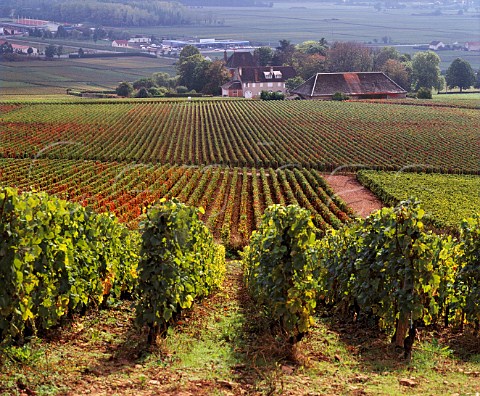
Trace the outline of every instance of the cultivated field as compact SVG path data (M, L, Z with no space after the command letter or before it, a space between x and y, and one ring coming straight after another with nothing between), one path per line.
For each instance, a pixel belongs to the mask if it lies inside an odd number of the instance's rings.
M45 191L102 211L113 211L121 220L136 229L148 205L162 197L177 197L191 205L206 207L202 217L216 238L228 247L237 248L245 244L266 206L275 203L297 203L311 211L314 223L321 229L338 228L355 216L324 181L341 171L364 168L441 170L445 172L480 172L479 117L474 100L453 104L454 95L448 101L352 102L269 102L234 100L80 101L61 102L57 96L45 101L33 95L29 101L12 100L0 103L0 185ZM352 322L353 310L340 316L341 304L337 305L333 316L321 301L319 313L306 336L294 346L272 333L273 326L245 289L242 262L230 262L222 289L177 316L157 345L146 345L146 330L135 327L133 301L118 301L80 317L73 313L57 328L44 331L29 343L0 348L0 395L80 395L89 394L148 395L275 395L352 395L473 394L480 391L478 337L468 325L462 331L436 323L434 331L422 328L410 363L402 359L386 333L375 330L374 317L363 314ZM401 174L378 173L364 172L386 189L394 185L392 196L401 190L417 194L446 213L478 206L479 176ZM47 236L41 246L63 249L61 244ZM30 235L37 239L37 229L29 228ZM107 278L101 285L112 285ZM45 225L52 219L44 217Z
M153 28L147 31L158 35L216 37L220 34L237 39L276 43L278 40L287 38L297 42L324 37L328 40L357 41L371 42L375 39L381 41L382 36L390 36L395 43L404 44L427 44L434 39L449 43L473 40L478 34L478 22L474 16L477 15L473 8L463 15L457 15L457 10L444 11L443 15L432 16L433 8L419 9L411 7L404 9L392 9L378 12L374 9L373 5L367 6L319 2L288 2L280 3L276 2L272 8L224 7L203 7L204 14L212 20L217 20L216 24L202 26Z
M462 172L480 173L478 134L480 123L477 110L439 106L407 106L396 104L349 103L301 101L267 102L235 101L181 101L135 102L110 103L21 104L0 118L3 142L0 155L6 158L32 158L36 157L98 160L187 165L217 165L241 167L268 167L299 166L331 171L339 167L346 169L371 168L396 171L405 167L425 168L442 173Z
M132 82L143 77L147 77L156 72L168 72L172 74L174 70L172 60L161 58L155 59L143 57L130 57L132 58L57 59L50 61L30 60L19 62L0 62L0 99L6 99L16 95L37 95L48 96L58 94L65 94L67 88L96 90L113 89L122 81L128 81Z
M337 197L317 171L304 169L266 169L207 167L198 167L86 161L62 160L0 159L0 185L13 186L23 190L45 191L67 200L91 206L98 212L111 211L121 220L135 229L147 207L163 197L168 199L175 197L191 206L207 208L203 219L216 238L229 247L236 248L246 245L252 232L259 225L264 209L273 204L298 204L311 210L315 225L321 230L341 226L353 216L353 212Z
M413 196L420 200L427 215L434 223L440 227L457 228L461 221L466 218L471 217L476 213L480 213L480 176L466 175L447 175L401 172L388 172L360 171L358 177L361 182L378 196L385 204L393 206Z

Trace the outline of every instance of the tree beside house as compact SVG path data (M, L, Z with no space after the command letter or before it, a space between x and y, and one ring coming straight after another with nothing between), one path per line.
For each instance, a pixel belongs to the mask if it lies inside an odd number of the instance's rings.
M286 94L286 81L296 76L296 72L294 68L290 66L260 66L259 61L260 57L255 57L249 52L241 52L235 52L227 59L226 64L231 76L230 81L222 85L222 96L227 97L259 98L263 91Z

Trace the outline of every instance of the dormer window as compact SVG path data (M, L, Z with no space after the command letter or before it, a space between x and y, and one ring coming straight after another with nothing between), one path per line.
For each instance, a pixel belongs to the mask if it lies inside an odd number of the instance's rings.
M282 73L279 71L275 71L271 70L273 71L263 72L266 80L267 79L281 79L282 77Z

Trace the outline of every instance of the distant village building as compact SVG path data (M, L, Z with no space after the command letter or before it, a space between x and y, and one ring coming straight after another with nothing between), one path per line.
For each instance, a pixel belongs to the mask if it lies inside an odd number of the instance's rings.
M336 93L341 93L346 95L353 99L382 99L405 98L407 92L382 72L352 72L348 73L319 73L313 76L300 86L290 91L291 94L295 94L304 99L308 99L331 100Z
M129 46L129 42L126 40L114 40L112 43L112 47L117 48L128 48Z
M480 42L466 42L464 46L465 50L468 51L480 51Z
M29 46L15 44L11 44L13 49L14 53L28 54L29 47L30 49L31 47L32 51L31 55L37 56L39 55L39 51L37 48Z
M441 50L445 48L445 44L443 42L439 41L432 41L429 45L429 50L435 50L433 51Z
M248 51L235 51L228 59L225 52L225 58L226 67L229 71L231 77L230 81L222 85L222 96L229 97L239 97L252 98L259 97L262 91L286 93L285 81L296 76L295 68L288 66L259 66L252 54Z
M66 26L66 24L53 22L44 20L33 19L27 18L18 18L13 21L8 21L0 22L0 31L5 35L23 35L28 33L31 29L35 29L47 31L56 32L59 26Z
M184 41L180 40L163 40L162 43L165 47L173 48L171 49L178 48L176 49L182 48L188 45L192 45L199 49L218 49L216 50L231 48L238 48L245 47L250 45L249 41L223 40L218 40L213 38L211 39L202 39L193 41L193 40Z
M135 36L137 37L130 38L128 41L128 43L133 44L149 44L151 43L151 39L150 37L140 36Z
M38 48L34 47L16 44L10 43L11 47L12 47L13 53L21 54L25 54L34 56L38 56L39 52ZM5 44L9 44L7 40L0 40L0 46L2 46ZM31 54L29 54L29 48L31 48Z

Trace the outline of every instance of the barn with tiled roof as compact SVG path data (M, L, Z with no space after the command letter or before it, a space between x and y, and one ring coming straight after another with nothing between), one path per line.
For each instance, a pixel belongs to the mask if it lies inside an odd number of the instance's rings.
M405 98L407 93L405 90L382 72L351 72L347 73L319 73L313 76L304 83L289 92L295 94L304 99L311 99L330 100L335 93L341 93L346 95L353 99L376 99Z

